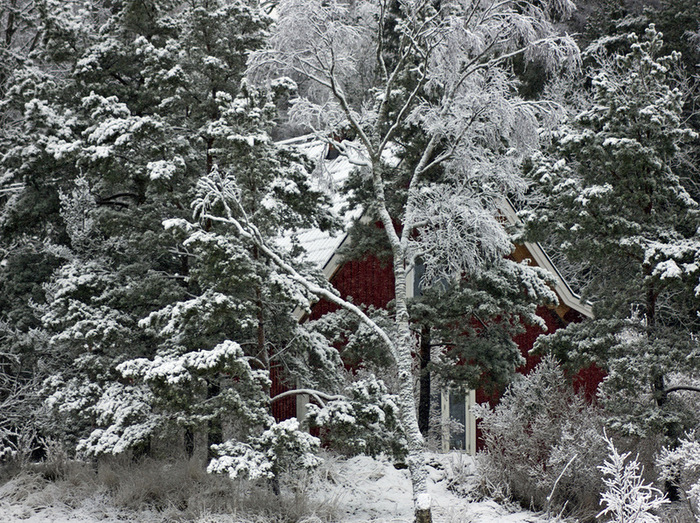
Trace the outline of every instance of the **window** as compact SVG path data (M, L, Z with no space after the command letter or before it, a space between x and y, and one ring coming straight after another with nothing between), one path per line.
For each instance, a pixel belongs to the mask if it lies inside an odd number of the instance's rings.
M442 434L442 449L445 453L450 450L464 450L473 456L476 452L476 421L474 416L471 412L471 408L475 403L475 391L471 390L466 393L443 390L441 396L441 420L443 429Z

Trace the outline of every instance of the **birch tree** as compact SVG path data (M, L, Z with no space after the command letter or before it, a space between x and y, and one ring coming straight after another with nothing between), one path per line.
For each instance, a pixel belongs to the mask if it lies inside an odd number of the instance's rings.
M293 122L314 130L359 169L370 182L373 200L366 211L380 220L391 248L395 283L395 312L392 338L357 307L311 278L304 276L267 245L238 202L236 188L209 178L203 179L195 206L199 218L227 224L288 273L289 277L312 294L329 300L352 312L373 329L390 351L398 369L401 422L408 441L408 463L412 480L417 520L430 521L430 499L427 490L422 438L417 422L412 370L412 352L418 347L410 329L407 302L407 279L419 253L426 262L425 283L444 278L454 280L510 253L510 238L497 218L497 204L503 194L519 194L526 188L516 172L520 157L538 144L539 129L551 106L545 102L528 102L516 96L516 80L508 66L514 57L540 60L551 68L578 61L576 45L567 37L556 37L551 17L566 16L574 8L570 2L453 1L439 3L425 0L353 2L289 0L278 3L278 18L267 49L250 54L249 73L260 82L284 74L299 81L305 94L295 99L289 115ZM403 130L418 129L424 139L416 162L407 169L391 161ZM405 191L405 201L396 208L389 208L387 191ZM439 169L445 173L436 183L431 176Z

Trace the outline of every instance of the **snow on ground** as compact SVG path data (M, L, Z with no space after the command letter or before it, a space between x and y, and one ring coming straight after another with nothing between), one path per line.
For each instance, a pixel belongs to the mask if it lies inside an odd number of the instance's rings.
M321 523L327 521L342 523L407 523L413 521L411 487L407 469L398 469L389 461L362 456L344 459L329 456L308 491L314 506L331 508L332 520L326 516L321 518L312 514L301 520L307 523ZM116 508L105 489L89 489L78 484L72 489L30 476L20 475L0 487L0 523L42 523L47 522L96 523L134 522L151 523L163 523L171 521L193 521L199 523L237 523L248 522L265 523L266 519L253 516L245 518L231 514L214 514L205 510L193 518L184 519L178 511L138 511ZM545 523L548 519L526 511L511 511L491 500L475 502L457 495L447 488L457 476L461 481L462 491L468 491L476 481L472 457L457 453L429 455L429 489L432 499L433 519L434 523L494 523Z
M371 522L396 523L413 522L413 510L410 477L407 469L396 469L390 462L365 456L359 456L338 463L337 467L330 470L325 486L320 489L318 495L337 505L337 512L343 515L341 521L345 523L358 523ZM458 496L447 488L452 478L459 474L467 483L475 483L473 458L462 454L431 454L429 461L429 492L432 498L433 521L437 523L500 522L525 522L536 523L548 521L530 512L521 511L512 513L494 501L471 502L466 498Z

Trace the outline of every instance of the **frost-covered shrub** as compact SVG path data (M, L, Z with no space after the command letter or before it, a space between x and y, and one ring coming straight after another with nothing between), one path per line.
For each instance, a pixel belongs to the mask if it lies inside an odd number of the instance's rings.
M607 489L601 494L601 504L606 506L596 517L609 516L607 520L617 523L656 523L662 520L651 512L668 501L659 490L645 483L642 476L644 470L636 459L628 460L630 453L619 454L612 441L606 437L604 438L609 448L609 458L599 468L604 475L603 480Z
M574 393L563 372L553 359L547 358L528 375L516 379L493 410L486 405L475 406L474 413L480 420L486 451L478 456L477 467L484 488L491 493L509 496L529 507L567 512L584 518L594 515L598 509L598 498L603 486L597 465L602 463L606 454L602 430L602 418L595 409Z
M700 439L695 432L690 432L687 437L681 439L678 446L673 449L664 448L657 459L657 466L661 470L661 480L675 483L684 490L692 507L698 521L700 521Z
M345 391L345 398L332 401L321 407L311 404L308 408L308 419L311 427L321 427L323 439L334 449L348 455L361 454L372 456L384 453L397 459L403 459L406 454L406 442L399 428L399 412L396 395L388 393L385 384L374 375L351 384Z
M26 465L31 459L32 455L41 448L42 441L33 426L16 429L10 428L0 428L0 465L4 466L9 464L13 464L20 468Z
M273 479L285 470L313 469L322 463L322 459L315 455L320 445L320 440L299 429L299 424L295 417L272 425L258 437L253 438L247 443L231 440L219 445L213 445L212 449L219 456L211 461L207 469L209 473L221 473L228 474L232 479L243 478L253 480L262 478Z

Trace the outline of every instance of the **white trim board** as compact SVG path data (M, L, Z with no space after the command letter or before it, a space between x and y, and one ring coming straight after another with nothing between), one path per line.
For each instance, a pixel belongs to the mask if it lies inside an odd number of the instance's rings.
M556 279L555 290L562 303L575 310L588 318L594 318L592 307L589 302L585 302L573 291L539 243L524 242L523 245L528 250L537 266L545 269L553 275ZM511 225L522 224L511 201L504 197L499 209Z

